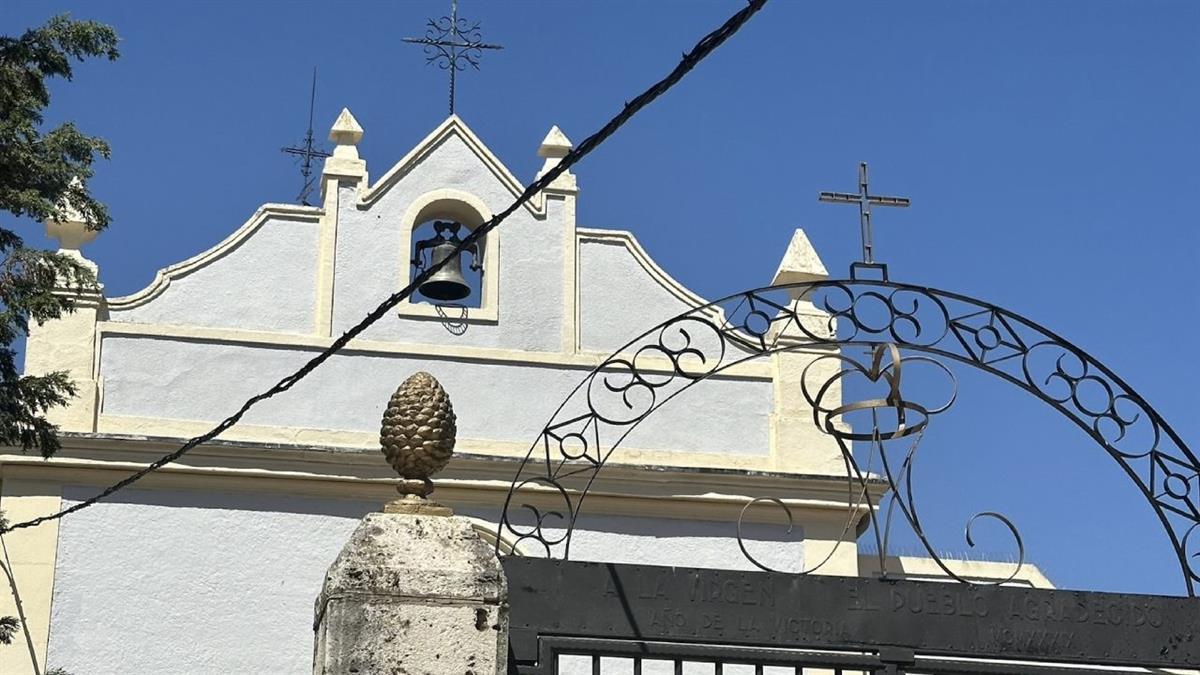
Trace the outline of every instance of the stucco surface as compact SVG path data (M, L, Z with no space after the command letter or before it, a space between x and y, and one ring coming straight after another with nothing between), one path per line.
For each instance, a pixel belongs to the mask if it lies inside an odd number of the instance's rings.
M588 373L583 369L488 362L456 361L346 352L335 356L284 395L265 401L245 417L246 424L289 427L376 432L387 400L400 382L416 371L425 370L437 377L451 397L457 413L459 438L532 443L559 404ZM218 420L231 413L237 403L263 390L313 356L312 351L107 334L103 340L100 372L104 387L102 414L189 420ZM705 381L677 397L636 430L625 445L630 448L744 454L766 454L768 446L767 416L771 409L772 387L769 381L728 378Z
M249 236L211 262L171 281L167 288L149 301L128 309L111 311L112 321L246 329L308 334L313 330L315 310L319 227L316 222L270 217Z
M686 303L659 284L645 269L628 249L620 243L582 238L579 247L579 306L581 347L588 351L611 352L623 346L630 340L661 322L691 310L694 306Z
M515 197L461 139L451 135L366 209L358 207L353 189L340 189L334 298L334 334L356 323L383 298L397 291L409 281L411 251L403 250L404 214L419 196L437 189L463 190L481 199L494 214L510 205ZM566 234L560 202L552 202L546 219L535 218L527 209L518 209L489 238L488 246L498 246L500 268L490 272L498 275L500 317L497 324L471 324L462 335L455 335L435 319L391 319L380 321L363 335L370 339L425 343L445 343L539 351L557 351L561 344L564 238Z
M223 494L134 489L61 521L48 663L87 675L261 673L311 673L313 604L327 571L365 512L378 509L378 504L269 495ZM734 523L626 517L584 517L575 538L574 559L736 568L747 567L732 539ZM789 570L801 563L798 530L788 535L782 527L752 526L746 530L753 552ZM90 495L91 489L67 487L63 506ZM494 522L494 513L485 509L459 509L461 513Z
M585 513L580 516L571 544L571 559L587 561L726 569L757 570L743 555L738 547L736 523L696 520L672 520L619 516L590 516ZM798 571L804 569L803 530L797 525L789 535L785 525L748 523L743 526L743 536L752 555L765 564L779 570Z
M103 502L66 520L60 528L58 569L55 583L48 662L71 672L91 675L249 673L302 673L311 671L313 602L327 569L363 514L378 505L351 502L237 494L204 494L127 490L114 501ZM63 504L69 505L91 491L67 488Z

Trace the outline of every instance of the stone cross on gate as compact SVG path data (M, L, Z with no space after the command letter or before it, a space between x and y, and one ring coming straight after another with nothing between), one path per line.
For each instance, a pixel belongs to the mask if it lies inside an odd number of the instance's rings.
M449 111L452 116L455 111L456 73L465 69L464 62L479 70L479 59L484 49L495 50L504 49L501 45L482 42L479 21L469 25L466 20L457 17L457 0L452 0L452 10L450 16L427 20L427 30L424 38L403 38L404 42L423 45L427 56L427 64L437 63L441 67L449 72Z
M862 161L859 166L859 190L858 194L823 191L819 193L819 201L834 203L850 203L859 205L862 248L862 265L869 267L881 268L886 281L886 267L873 261L873 242L871 216L871 205L899 207L908 207L911 203L909 198L871 195L868 189L868 164Z

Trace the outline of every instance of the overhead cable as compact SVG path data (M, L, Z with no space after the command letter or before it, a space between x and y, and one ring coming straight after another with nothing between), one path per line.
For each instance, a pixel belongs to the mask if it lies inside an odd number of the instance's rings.
M177 460L194 448L215 438L239 422L256 404L286 391L326 361L409 296L446 263L477 242L561 175L611 136L638 112L674 86L699 63L736 32L765 5L767 0L748 0L747 6L733 15L718 28L705 36L688 52L683 55L679 64L666 76L624 105L621 111L601 128L570 151L552 168L528 186L510 206L475 229L458 244L451 255L422 271L405 287L384 300L361 320L297 370L263 392L250 398L235 412L207 432L188 440L177 449L89 498L74 504L55 513L12 524L0 530L0 534L38 525L84 509L116 493L164 466Z

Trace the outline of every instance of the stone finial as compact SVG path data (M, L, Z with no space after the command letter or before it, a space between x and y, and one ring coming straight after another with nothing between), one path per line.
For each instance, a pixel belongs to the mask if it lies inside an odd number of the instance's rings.
M538 174L539 178L552 168L572 150L573 144L556 124L549 131L539 147L538 156L545 158L543 166ZM555 190L573 192L577 191L577 185L575 175L568 171L560 175L548 188Z
M549 131L538 149L538 156L545 158L560 158L566 155L573 147L572 143L556 124Z
M456 418L450 399L438 381L427 372L418 372L404 381L393 394L383 416L380 435L381 449L389 463L404 480L397 487L404 498L385 507L385 512L418 512L434 514L433 509L444 509L449 516L449 509L424 499L433 489L431 477L446 466L452 455L456 437Z
M818 281L828 278L829 274L820 258L802 229L796 229L772 281L773 285Z
M340 146L348 146L353 149L361 141L364 131L348 108L343 108L330 130L329 140ZM357 152L355 148L353 157L357 158Z
M94 273L98 271L96 264L84 256L80 250L84 246L96 238L98 231L89 227L87 219L65 196L58 206L58 214L45 222L46 235L60 242L58 253L75 259ZM80 179L76 177L70 182L73 188L81 185Z
M323 175L332 178L345 179L365 185L367 176L366 162L359 157L357 145L362 139L364 131L347 107L343 108L330 130L329 139L336 144L331 156L325 160ZM322 196L325 197L326 183L322 181Z

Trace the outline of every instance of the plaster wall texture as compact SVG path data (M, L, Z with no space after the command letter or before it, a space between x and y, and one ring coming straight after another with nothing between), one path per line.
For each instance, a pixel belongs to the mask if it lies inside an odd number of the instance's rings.
M72 672L99 675L138 673L212 674L223 673L311 673L313 604L326 572L366 512L379 509L380 504L288 496L158 490L128 490L62 521L59 532L58 566L50 628L48 663ZM600 516L580 522L573 559L720 567L743 566L730 523ZM781 527L748 528L751 550L789 570L800 563L799 543ZM89 496L94 490L68 486L64 492L64 507ZM463 509L460 513L494 522L494 514L484 509Z
M127 490L114 502L102 502L64 521L60 527L58 567L52 609L48 663L72 672L93 675L140 673L303 673L311 670L313 601L328 567L364 513L377 505L287 497ZM62 505L69 506L92 491L67 487Z
M354 187L339 188L337 248L333 311L335 335L357 322L381 300L409 282L411 251L405 250L406 228L404 217L411 204L427 192L444 189L459 190L475 195L495 214L513 202L513 194L457 136L448 137L372 204L360 209ZM489 235L488 247L498 247L500 269L489 272L498 275L500 319L495 323L471 323L463 335L453 335L436 319L383 320L364 333L364 338L428 344L450 344L549 352L560 351L563 315L564 261L568 230L563 221L561 200L550 200L546 219L537 219L526 209L517 210Z
M175 278L156 298L127 309L115 309L110 312L111 321L257 330L310 335L313 327L316 295L319 225L316 221L268 217L255 231L213 261Z
M611 353L659 323L690 310L694 307L671 293L654 280L625 246L617 242L583 239L579 242L579 301L580 345L586 351Z
M415 371L425 370L436 376L450 395L459 414L459 438L532 443L557 406L588 372L582 369L343 352L333 358L284 395L265 401L245 417L245 424L285 427L377 432L383 410L396 386ZM303 350L107 334L103 339L100 373L104 390L102 414L188 420L217 420L231 413L233 405L265 388L297 367L313 353ZM702 383L683 393L644 424L623 445L630 448L741 454L767 454L769 444L767 418L772 406L772 384L768 381L729 378Z
M741 552L736 539L737 530L736 523L699 520L672 520L619 516L591 516L583 513L571 542L571 559L584 561L725 569L758 570ZM789 535L786 525L747 523L742 528L743 536L752 555L766 565L779 570L804 571L804 531L797 525ZM547 528L547 533L553 538L564 533ZM536 549L527 553L536 556Z

